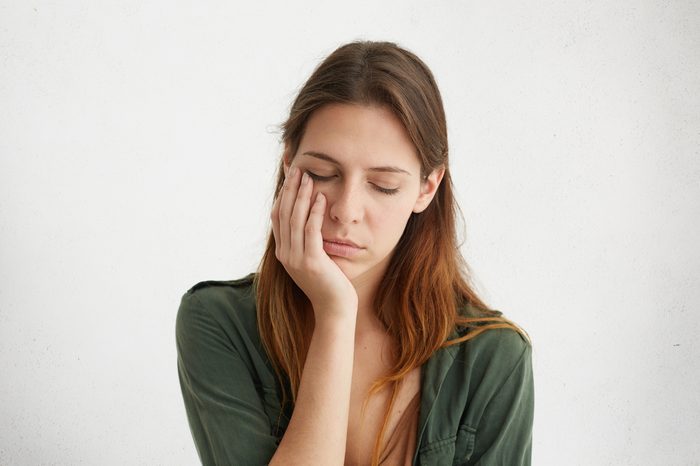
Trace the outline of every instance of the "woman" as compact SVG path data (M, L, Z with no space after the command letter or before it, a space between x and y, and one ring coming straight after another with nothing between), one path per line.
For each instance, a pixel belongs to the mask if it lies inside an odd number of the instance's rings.
M183 295L176 327L179 377L191 430L202 464L357 465L530 464L533 411L531 348L524 331L484 304L469 285L468 269L459 252L455 228L455 203L449 169L446 122L441 97L430 70L417 56L393 43L363 41L340 46L318 66L299 93L283 126L283 149L271 217L272 229L258 272L238 280L200 282Z

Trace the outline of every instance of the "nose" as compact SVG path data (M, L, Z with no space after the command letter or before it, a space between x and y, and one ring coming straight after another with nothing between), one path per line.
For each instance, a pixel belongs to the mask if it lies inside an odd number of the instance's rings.
M364 209L362 204L361 193L356 191L351 185L347 184L343 186L338 186L338 189L327 193L329 204L329 215L332 220L341 224L356 224L362 221L364 213Z

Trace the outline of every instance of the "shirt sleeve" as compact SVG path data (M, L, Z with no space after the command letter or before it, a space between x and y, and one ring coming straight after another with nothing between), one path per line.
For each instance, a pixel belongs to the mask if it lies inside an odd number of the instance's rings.
M277 443L250 372L234 344L213 315L193 293L186 293L182 299L176 319L176 337L178 374L190 429L201 461L203 465L258 465L267 464L277 448Z
M534 413L534 390L532 366L532 347L527 343L523 343L523 349L512 370L487 405L475 434L474 454L468 464L481 466L494 465L527 466L531 465L532 429Z

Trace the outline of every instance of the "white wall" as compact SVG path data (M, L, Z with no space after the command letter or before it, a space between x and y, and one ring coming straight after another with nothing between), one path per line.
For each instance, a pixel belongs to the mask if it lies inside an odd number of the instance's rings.
M700 465L699 393L700 217L700 7L693 1L379 2L164 2L122 1L26 2L2 0L0 4L0 421L0 465L197 464L197 457L187 424L177 379L173 321L181 295L198 280L238 278L254 269L262 248L279 145L274 126L282 121L297 90L320 59L342 43L359 38L397 41L423 58L436 75L447 109L453 173L467 224L464 252L486 300L528 329L535 343L536 409L534 465Z

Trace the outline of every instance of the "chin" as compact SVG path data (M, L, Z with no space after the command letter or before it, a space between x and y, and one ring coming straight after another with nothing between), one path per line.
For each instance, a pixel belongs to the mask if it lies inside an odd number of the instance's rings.
M371 264L367 264L366 262L357 262L340 257L333 256L329 256L338 266L345 275L351 282L355 282L359 279L372 277L382 269L383 262Z
M361 267L357 264L353 263L347 259L340 257L333 256L329 256L338 266L345 275L351 281L360 276L366 271L364 267Z
M368 269L366 264L357 262L352 259L348 259L344 257L332 256L328 256L348 278L348 280L352 281L360 277L366 273Z

